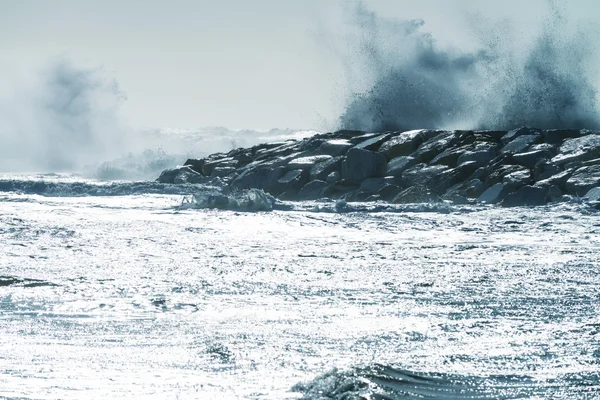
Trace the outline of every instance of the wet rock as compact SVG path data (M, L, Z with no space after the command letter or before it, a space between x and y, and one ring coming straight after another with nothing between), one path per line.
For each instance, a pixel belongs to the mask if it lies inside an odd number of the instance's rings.
M600 166L590 166L581 168L575 171L571 177L565 182L565 188L568 193L578 196L583 196L592 188L600 186Z
M500 151L502 153L506 153L513 154L525 152L529 149L531 145L535 144L541 141L542 136L539 134L529 134L527 135L521 135L515 138L502 147Z
M204 165L205 159L188 159L184 164L184 166L188 166L193 170L198 173L202 174L202 166Z
M434 165L436 164L445 165L451 167L456 167L459 158L467 151L473 147L469 146L463 146L461 147L454 147L448 148L443 151L432 159L430 163Z
M486 137L486 136L493 140L493 141L498 142L508 133L507 131L497 130L481 130L479 131L475 131L474 134L478 137Z
M496 183L483 192L478 198L477 201L485 203L494 204L502 201L507 194L510 193L510 188L507 184L501 183Z
M486 189L484 183L479 179L473 179L464 182L460 182L450 187L444 194L445 198L452 198L455 196L460 196L466 198L476 198L480 196Z
M546 179L561 172L561 169L555 164L549 161L541 159L537 162L533 168L533 172L534 180L538 181Z
M373 177L381 177L385 175L387 165L385 157L382 154L362 149L352 148L347 152L346 159L343 161L341 174L344 179L354 183L359 184L365 179Z
M457 160L457 164L461 164L465 162L469 162L471 161L475 162L480 166L485 166L493 159L497 156L498 146L495 144L482 143L475 146L475 147L460 154Z
M286 171L286 167L268 168L261 167L247 170L231 182L231 187L237 189L247 189L254 188L269 191L279 186L278 181Z
M399 186L392 184L386 184L376 193L379 197L379 199L386 201L392 201L395 196L397 196L401 189Z
M314 179L322 180L326 180L327 176L332 172L340 170L343 157L339 156L328 159L325 161L314 164L310 171L310 180L316 180Z
M292 160L287 164L287 168L290 170L298 169L309 170L314 166L319 163L333 159L328 155L316 155L312 156L297 158Z
M308 183L299 191L298 196L298 200L313 200L318 199L323 191L328 185L325 181L315 180Z
M508 194L504 199L501 204L504 207L527 206L536 206L543 205L547 203L547 193L546 189L540 187L528 186L524 186L515 192Z
M515 172L523 171L528 169L518 165L501 165L500 167L494 170L486 176L485 183L486 187L490 187L495 184L503 181L504 177Z
M377 151L383 143L389 140L390 134L381 134L383 135L378 135L363 141L358 144L354 146L354 148L367 150L372 151Z
M506 175L502 178L502 182L514 189L516 189L529 184L532 182L532 178L530 170L526 169L522 169L511 173Z
M426 187L430 192L436 195L441 195L450 187L459 181L465 179L472 174L476 166L471 164L464 165L459 168L451 169L445 166L436 165L434 166L427 166L424 164L418 164L418 165L406 171L402 176L402 182L404 187L417 186Z
M340 156L345 154L348 150L354 146L354 145L345 139L331 139L333 140L328 140L322 143L318 149L316 150L316 154L325 154L334 157Z
M414 157L408 156L400 156L395 158L388 162L387 167L387 175L394 176L400 176L407 169L413 166L417 163Z
M295 170L288 171L277 181L281 186L280 192L286 191L291 189L296 191L302 188L308 181L308 171L300 169Z
M341 175L339 171L334 171L327 175L326 179L325 179L327 183L333 183L337 182L341 180Z
M230 157L225 157L221 158L211 159L206 159L202 167L202 174L206 176L210 176L215 168L220 167L232 167L234 168L238 166L238 161Z
M237 168L231 167L218 167L214 168L211 174L211 177L219 177L223 178L235 173L236 169Z
M563 190L565 189L565 185L568 179L573 175L574 171L572 170L566 170L568 171L563 171L553 175L548 178L536 182L534 186L550 188L552 186L556 186Z
M443 151L457 142L457 135L453 132L443 132L430 139L425 142L413 153L413 157L414 157L420 162L425 163L429 163L432 159Z
M386 177L382 178L371 178L364 180L361 184L359 188L360 191L366 192L371 194L376 193L383 187L390 184L394 184L395 182L393 177Z
M533 169L538 162L543 159L548 160L554 156L553 153L548 150L544 149L540 149L538 150L534 150L522 153L513 154L513 158L517 163L530 169Z
M417 186L412 186L403 190L397 195L393 198L392 203L399 204L415 203L428 202L437 202L440 200L438 196L433 195L429 189L419 185L415 185Z
M180 166L171 169L167 169L161 172L161 173L157 180L160 183L174 184L191 183L202 183L205 179L202 175L195 171L189 166Z
M420 134L424 131L418 130L414 130L401 133L397 136L393 137L382 144L379 149L380 153L384 154L387 159L390 160L400 156L406 156L414 152L423 141L423 136Z
M595 187L591 189L583 196L584 200L589 201L600 201L600 187Z
M500 140L501 145L504 146L511 142L517 138L524 135L528 135L535 134L537 130L530 128L526 127L522 127L507 132Z
M550 130L545 130L542 132L545 143L560 144L566 139L572 138L576 138L580 136L580 130L562 129L552 129Z
M560 166L575 162L582 162L598 158L600 158L600 135L588 135L577 138L565 140L559 149L559 154L552 159L552 162Z

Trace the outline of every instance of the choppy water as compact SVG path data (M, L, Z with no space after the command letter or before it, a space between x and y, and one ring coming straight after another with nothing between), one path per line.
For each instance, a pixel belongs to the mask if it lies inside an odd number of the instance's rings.
M307 202L291 211L251 212L181 209L182 196L193 189L182 187L168 194L156 184L78 182L77 177L4 177L0 179L0 330L0 397L26 399L138 398L267 399L353 399L356 394L373 399L430 398L549 398L592 399L600 396L600 214L577 203L538 208L436 207L372 208L372 212L316 212L333 209ZM53 191L30 189L36 180L60 189ZM73 191L74 185L89 185L92 189ZM108 193L93 187L116 187Z

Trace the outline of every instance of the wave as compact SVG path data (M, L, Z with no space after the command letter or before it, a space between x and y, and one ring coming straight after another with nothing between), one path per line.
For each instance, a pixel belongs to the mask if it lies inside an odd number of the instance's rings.
M350 37L345 43L350 43L350 52L343 57L351 61L348 66L351 81L360 81L359 76L372 76L371 89L350 98L340 118L342 128L371 131L404 130L428 128L511 129L517 126L534 126L540 128L600 128L600 106L597 81L599 42L595 33L597 26L587 26L579 21L574 25L557 2L548 1L548 12L541 11L539 20L528 22L540 31L533 35L519 35L519 29L507 21L496 25L478 18L471 21L475 39L479 44L479 50L442 49L431 34L423 31L424 20L403 21L381 17L369 10L360 1L348 9Z
M565 375L558 378L541 381L525 375L464 376L439 373L422 373L399 369L384 365L375 365L344 371L334 370L320 376L310 382L296 384L292 390L303 394L302 400L322 400L363 399L382 400L427 399L509 399L542 398L591 398L600 393L600 374L596 373L586 376L575 374Z

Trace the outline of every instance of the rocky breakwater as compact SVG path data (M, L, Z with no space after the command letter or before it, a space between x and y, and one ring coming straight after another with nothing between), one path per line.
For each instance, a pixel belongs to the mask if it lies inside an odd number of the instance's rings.
M525 127L509 131L467 131L417 130L402 132L368 133L347 130L313 136L304 140L262 144L249 148L239 148L226 153L214 154L202 159L188 159L184 166L164 171L157 181L165 183L201 183L219 187L226 193L249 189L260 189L282 200L342 199L346 201L384 201L393 203L450 202L462 204L475 203L491 203L506 206L533 206L556 202L583 199L597 205L600 201L600 133L586 130L543 130Z

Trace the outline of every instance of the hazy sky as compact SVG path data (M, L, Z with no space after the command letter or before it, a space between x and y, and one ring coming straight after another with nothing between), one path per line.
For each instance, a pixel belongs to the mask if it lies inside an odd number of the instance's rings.
M34 73L60 58L71 60L75 65L102 66L106 74L116 79L127 96L121 111L132 126L189 128L217 125L234 128L309 127L321 128L334 122L342 110L350 90L343 66L350 60L343 60L335 46L344 46L343 39L336 41L335 36L346 29L342 9L348 2L333 0L239 0L206 1L202 0L56 0L52 1L0 0L0 71L7 77L1 85L6 85L27 73ZM501 2L482 0L366 0L364 5L382 15L404 19L422 18L427 22L423 30L432 32L441 46L468 48L474 44L470 21L481 19L500 21L506 17L527 35L529 23L544 18L546 0L505 0ZM600 0L571 0L566 7L570 16L576 20L600 20Z

